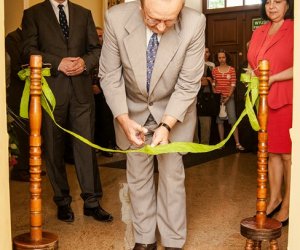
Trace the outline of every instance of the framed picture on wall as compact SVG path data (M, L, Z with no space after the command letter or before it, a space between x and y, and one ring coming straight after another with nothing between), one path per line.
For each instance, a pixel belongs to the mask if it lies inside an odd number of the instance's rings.
M113 6L114 5L119 4L124 2L124 0L108 0L108 4L107 8L109 8Z

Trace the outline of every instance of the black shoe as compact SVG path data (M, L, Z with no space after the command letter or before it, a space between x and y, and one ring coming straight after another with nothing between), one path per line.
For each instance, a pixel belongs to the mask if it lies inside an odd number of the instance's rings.
M113 220L113 216L107 212L100 206L92 208L85 208L84 206L84 215L89 216L91 216L96 220L104 222L111 222Z
M155 243L149 244L148 244L135 243L135 245L133 249L134 250L157 250L157 246L156 241Z
M289 218L285 219L287 220L281 221L282 225L282 227L284 227L288 225L289 223Z
M64 205L62 206L58 206L57 211L57 217L58 219L63 221L66 222L73 222L74 220L74 214L71 207L69 206L71 205Z
M102 153L101 154L106 157L113 157L113 153L111 152L106 151L102 151Z
M279 211L281 208L282 202L280 202L277 206L271 213L267 214L268 219L269 218L272 218L278 211L279 213Z

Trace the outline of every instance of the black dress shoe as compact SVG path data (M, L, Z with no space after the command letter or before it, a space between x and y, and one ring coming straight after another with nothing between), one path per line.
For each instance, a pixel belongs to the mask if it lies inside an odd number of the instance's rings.
M107 212L100 206L92 208L85 208L84 206L84 215L89 216L91 216L96 220L104 222L111 222L113 220L113 216Z
M281 221L282 225L282 227L284 227L288 225L289 223L289 218L285 219L287 220Z
M73 222L74 220L74 214L71 207L69 206L71 205L64 205L62 206L58 206L57 214L57 218L60 220L61 220L65 222Z
M149 244L148 244L135 243L135 245L133 249L134 250L157 250L157 246L156 241L155 243Z

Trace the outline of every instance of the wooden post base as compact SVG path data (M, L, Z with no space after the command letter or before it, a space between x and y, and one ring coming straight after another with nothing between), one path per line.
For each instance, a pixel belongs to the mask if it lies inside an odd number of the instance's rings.
M30 249L35 250L33 249L40 250L57 250L58 248L58 236L52 233L48 232L42 232L42 239L39 241L32 241L31 238L30 233L26 233L21 235L16 236L13 241L13 249L16 250L25 250Z
M245 250L260 250L261 248L261 243L264 239L270 242L270 249L273 250L279 250L277 240L275 240L281 236L281 232L282 224L278 221L274 219L270 218L267 218L265 223L263 226L259 226L256 222L256 218L254 217L243 219L240 224L241 225L240 229L241 235L242 235L247 238L245 248Z

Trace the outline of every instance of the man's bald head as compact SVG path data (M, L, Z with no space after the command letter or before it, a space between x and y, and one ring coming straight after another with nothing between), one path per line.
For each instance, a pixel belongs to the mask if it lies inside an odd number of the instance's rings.
M141 0L141 5L145 23L149 29L156 33L160 34L165 33L169 29L177 22L179 14L184 5L185 0Z

